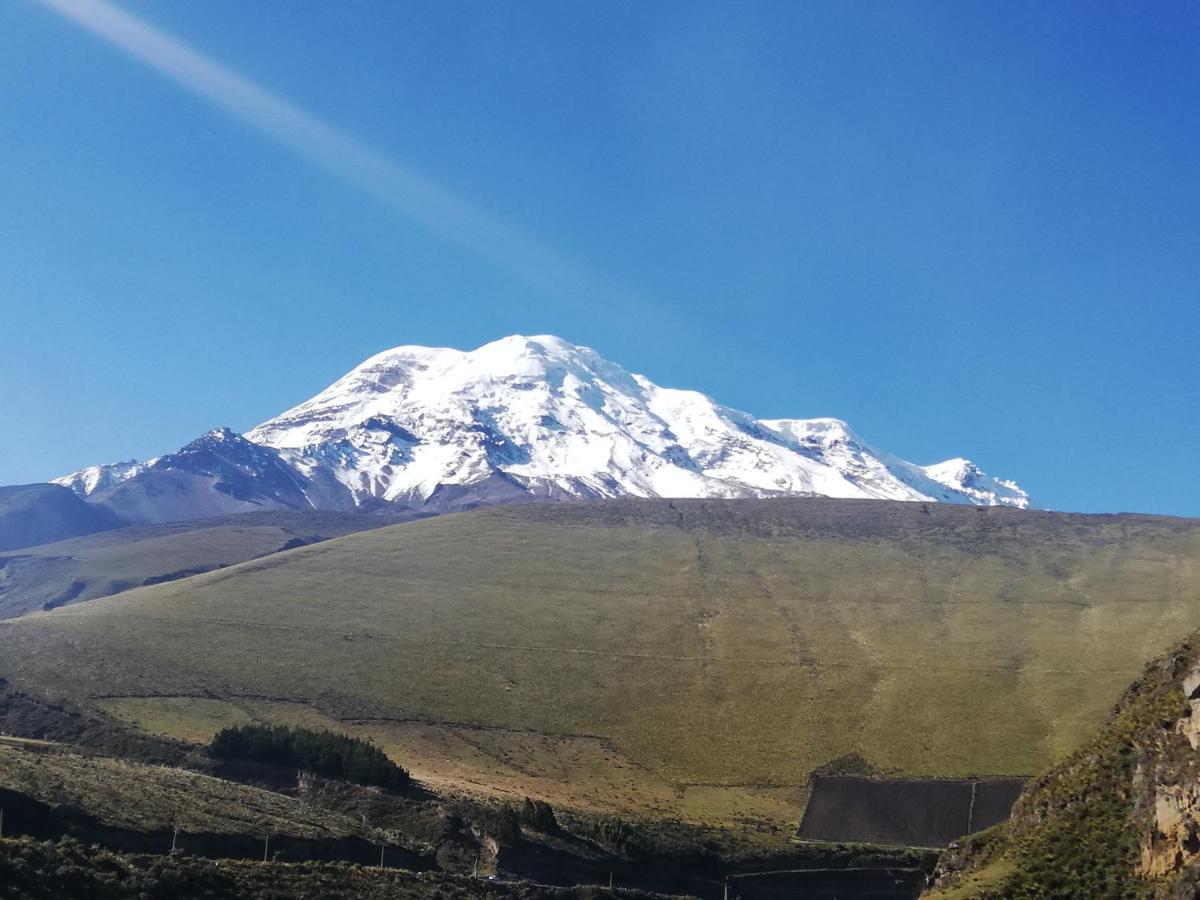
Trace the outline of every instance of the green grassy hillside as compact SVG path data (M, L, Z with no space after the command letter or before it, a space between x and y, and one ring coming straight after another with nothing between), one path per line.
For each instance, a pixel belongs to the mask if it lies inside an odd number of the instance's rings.
M168 581L242 562L288 548L387 524L386 519L344 514L316 513L260 513L205 521L129 527L0 554L0 618L14 617L35 610L106 596L149 583Z
M708 821L795 820L809 773L858 757L877 770L906 775L1026 774L1042 770L1081 744L1140 666L1200 622L1200 521L1138 516L1087 516L886 502L785 499L766 501L629 501L492 508L365 532L196 577L0 623L0 673L22 689L97 705L150 731L200 739L225 724L254 719L334 726L375 739L433 785L545 797L561 805Z
M942 856L928 900L1019 900L1036 897L1048 900L1162 898L1193 898L1200 894L1200 757L1196 752L1200 739L1200 636L1199 632L1167 654L1149 664L1121 698L1102 727L1079 750L1028 786L1014 808L1012 820L968 838Z
M260 836L264 834L287 835L311 839L359 836L366 831L348 816L303 803L278 793L181 769L80 753L65 745L0 738L0 788L15 791L44 803L82 812L107 825L138 831L169 831L176 826L186 832ZM9 812L9 833L20 826L20 820Z

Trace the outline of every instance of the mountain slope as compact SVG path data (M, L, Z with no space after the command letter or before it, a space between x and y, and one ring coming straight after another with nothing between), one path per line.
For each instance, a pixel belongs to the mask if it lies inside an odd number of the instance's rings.
M167 733L195 733L231 714L322 721L372 737L410 763L418 776L447 784L480 784L578 806L724 821L753 814L781 823L798 818L798 790L812 772L852 758L877 771L908 776L1024 775L1042 770L1079 745L1144 661L1187 632L1200 615L1200 521L1140 516L1086 516L936 504L782 498L768 502L631 500L511 506L444 516L362 533L215 572L0 624L0 675L44 696L61 693Z
M663 388L600 357L595 351L549 336L511 336L469 352L404 345L372 357L318 395L240 436L218 429L177 453L147 462L93 467L57 481L135 521L155 521L269 508L367 509L419 507L437 511L519 500L620 497L719 498L801 495L909 500L1028 507L1029 496L1015 484L990 477L962 458L922 468L869 445L837 418L760 420L692 391Z
M84 502L70 490L56 484L32 484L0 487L0 551L9 550L93 533L116 527L122 523L118 517L105 507Z
M549 496L727 497L803 493L847 497L974 502L948 472L925 470L873 450L836 419L758 421L696 392L662 388L607 361L593 351L550 336L512 336L470 352L403 346L372 357L318 396L247 433L248 440L276 448L305 472L327 466L360 502L368 498L407 501L429 498L441 484L471 484L501 472L522 483L530 493ZM1028 500L1016 488L994 484L992 501L1020 506Z
M309 495L318 496L308 479L298 473L272 449L254 444L224 427L208 432L177 451L142 464L121 463L114 467L98 467L68 476L58 482L81 492L96 504L114 511L129 522L158 523L268 510L313 509L317 504L309 500ZM349 502L320 504L320 508L339 509L350 506Z
M1125 898L1148 897L1195 898L1200 882L1200 658L1200 633L1151 663L1125 693L1099 732L1075 754L1029 785L1014 809L1012 821L970 838L944 856L929 900L999 900L1003 898Z
M133 831L169 833L174 826L192 834L245 834L258 837L265 833L302 838L336 839L362 835L365 830L351 817L303 804L277 793L183 769L83 753L67 745L7 739L0 740L0 784L4 791L13 792L73 813L81 813L106 826ZM10 814L9 835L16 824Z
M387 523L386 519L347 514L285 511L152 526L124 527L78 538L26 548L0 556L0 619L18 616L33 610L89 600L148 584L169 581Z

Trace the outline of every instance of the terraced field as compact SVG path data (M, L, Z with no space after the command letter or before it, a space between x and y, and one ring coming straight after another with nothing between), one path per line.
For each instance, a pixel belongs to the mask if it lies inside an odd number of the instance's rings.
M1200 521L1138 516L1087 516L933 505L803 498L762 501L628 501L493 508L364 532L260 560L0 624L0 673L25 690L99 706L147 729L196 739L233 720L314 720L373 737L423 779L476 791L542 796L566 805L711 822L795 822L809 773L871 770L906 776L1024 775L1042 770L1087 737L1140 666L1200 622Z

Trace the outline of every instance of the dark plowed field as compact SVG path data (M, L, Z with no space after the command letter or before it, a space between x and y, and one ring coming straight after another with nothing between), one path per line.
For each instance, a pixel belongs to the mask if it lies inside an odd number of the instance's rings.
M857 777L832 777L814 776L812 795L801 823L800 836L805 839L826 841L888 843L934 847L945 846L957 838L993 825L1007 818L1025 779L953 780L879 780Z

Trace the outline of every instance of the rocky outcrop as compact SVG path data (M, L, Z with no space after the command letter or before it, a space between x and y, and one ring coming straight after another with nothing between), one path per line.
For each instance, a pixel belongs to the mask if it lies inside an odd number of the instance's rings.
M1180 872L1200 854L1200 787L1193 785L1160 785L1153 786L1154 819L1141 842L1141 862L1138 874L1144 877L1157 879Z
M983 898L1037 897L1042 898L1195 898L1200 877L1200 636L1199 632L1174 651L1148 665L1140 679L1128 689L1101 730L1088 745L1027 787L1015 807L1010 822L969 838L951 848L940 861L928 897Z
M1200 668L1192 668L1179 684L1183 702L1178 719L1160 722L1161 727L1144 736L1133 778L1133 788L1137 804L1137 819L1142 822L1138 875L1156 880L1178 874L1200 858Z

